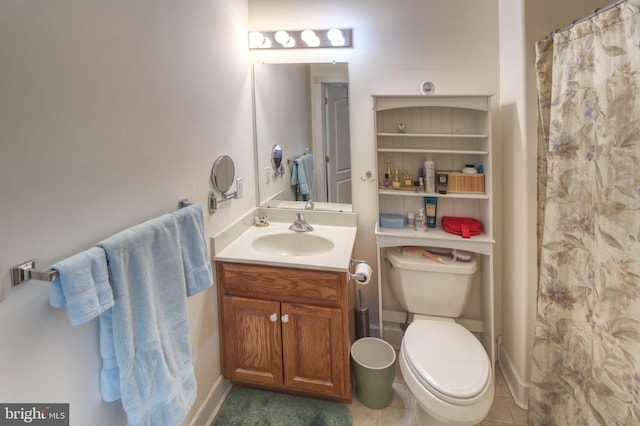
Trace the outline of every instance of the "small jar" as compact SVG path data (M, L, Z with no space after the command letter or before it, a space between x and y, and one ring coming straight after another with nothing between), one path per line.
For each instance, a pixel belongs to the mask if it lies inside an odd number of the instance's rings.
M464 168L463 168L461 172L464 174L476 174L478 173L477 170L473 164L466 164Z

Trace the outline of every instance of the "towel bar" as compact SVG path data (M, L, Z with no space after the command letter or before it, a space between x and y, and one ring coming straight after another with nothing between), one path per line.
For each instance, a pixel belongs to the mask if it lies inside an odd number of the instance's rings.
M189 202L186 198L179 201L178 204L179 209L186 207L194 203Z
M16 286L26 281L33 279L41 281L52 282L56 277L56 271L50 269L46 270L39 270L35 269L35 260L30 260L18 265L12 267L10 271L13 286ZM179 209L186 207L192 204L186 198L179 201L178 204Z
M36 279L36 280L52 282L56 276L56 271L52 270L35 270L35 260L30 260L19 265L15 266L11 269L12 285L16 286L27 280Z

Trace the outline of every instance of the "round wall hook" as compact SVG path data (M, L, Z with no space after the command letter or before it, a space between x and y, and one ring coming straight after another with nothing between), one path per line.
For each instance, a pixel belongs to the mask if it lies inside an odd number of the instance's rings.
M361 176L361 180L364 181L374 182L375 180L375 178L373 178L373 175L371 171L366 171L365 175L363 176Z
M429 81L426 81L422 82L420 87L421 93L426 95L431 94L435 91L435 87L433 83Z

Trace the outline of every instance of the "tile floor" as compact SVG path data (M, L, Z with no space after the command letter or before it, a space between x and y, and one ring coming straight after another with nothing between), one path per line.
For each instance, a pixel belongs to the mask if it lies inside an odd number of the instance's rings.
M389 406L379 410L369 409L360 403L355 392L353 392L352 404L345 404L352 414L353 426L415 426L413 415L414 406L415 402L401 375L399 366L396 364L396 377L392 386L394 396ZM502 373L496 367L496 382L494 402L490 411L480 426L527 425L527 411L517 406L513 400Z

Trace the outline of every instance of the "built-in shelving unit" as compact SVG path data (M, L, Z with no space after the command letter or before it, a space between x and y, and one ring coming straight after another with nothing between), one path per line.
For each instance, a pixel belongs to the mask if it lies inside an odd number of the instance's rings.
M382 228L378 222L375 230L378 248L378 280L380 300L380 330L384 338L397 345L401 336L397 326L404 314L393 298L388 282L385 258L385 248L409 245L463 250L479 254L479 269L476 275L475 287L459 322L478 333L491 359L495 361L493 266L493 252L492 173L491 96L472 95L468 96L373 96L376 141L378 182L384 182L384 174L388 163L402 172L406 170L415 179L427 156L433 160L437 171L460 172L467 164L482 165L484 172L484 192L448 193L444 194L419 192L411 188L378 187L378 213L406 215L424 206L424 196L437 197L437 227L424 232L413 228L395 229ZM441 216L473 217L482 223L482 233L467 239L444 231L439 224ZM403 124L404 134L397 131L399 122Z

